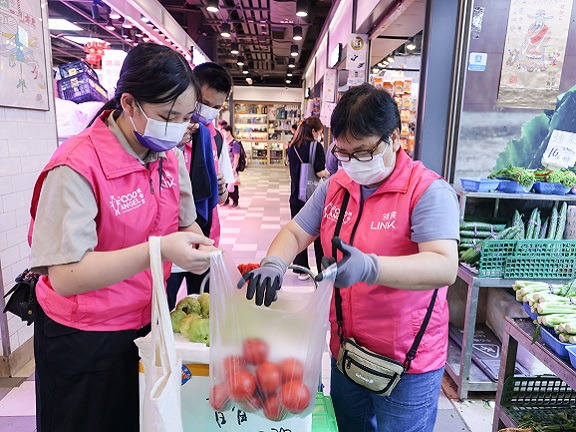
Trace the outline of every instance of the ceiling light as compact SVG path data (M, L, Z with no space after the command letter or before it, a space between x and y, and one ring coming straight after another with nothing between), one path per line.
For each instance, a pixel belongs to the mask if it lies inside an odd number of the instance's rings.
M373 68L372 71L373 74L377 74L379 71L379 69L377 68Z
M144 43L145 42L149 42L150 41L150 37L148 35L144 35L142 39Z
M414 38L411 38L407 44L406 43L406 48L411 51L415 49L416 47L415 43L414 42Z
M145 23L150 23L150 19L144 15L141 15L141 21Z
M131 22L127 19L123 19L125 20L122 23L122 27L128 29L134 28Z
M84 45L89 42L105 42L101 39L82 36L64 36L64 38L71 41L81 45Z
M294 58L290 58L289 61L288 67L290 68L294 68L296 67L295 60Z
M117 12L113 10L111 10L109 14L109 18L115 20L119 20L121 17L121 15Z
M295 44L291 44L291 54L289 54L293 57L297 57L299 53L298 47L299 46Z
M297 0L296 3L296 16L301 17L306 17L308 14L308 1L306 0Z
M291 71L289 69L287 72L287 76L290 77L294 76L293 75Z
M243 66L245 61L243 56L239 56L237 59L237 65L239 66Z
M226 38L231 37L231 28L229 23L222 23L221 30L221 36Z
M97 6L96 2L92 5L91 10L92 18L95 20L99 20L100 18L100 13L98 5Z
M250 85L254 84L253 83L253 79L250 77L246 77L246 82Z
M153 31L159 33L160 31L160 29L156 27L153 27Z
M392 52L386 59L387 62L389 63L393 63L395 60L394 54Z
M139 30L136 30L135 35L137 38L141 38L143 37L143 33Z
M290 82L292 81L288 78L284 81L288 84L292 83Z
M218 0L208 0L207 3L207 11L215 13L219 11L218 4Z
M235 55L239 54L239 44L236 42L232 42L231 45L231 49L230 53Z
M78 31L84 30L82 28L76 25L65 19L55 18L49 18L49 29L52 30Z
M121 32L122 37L125 39L127 39L129 36L129 29L122 27Z
M293 31L293 40L302 40L303 36L302 27L300 26L294 26Z
M106 29L113 31L115 30L115 27L114 27L112 19L109 18L105 27L106 27Z
M242 68L242 73L244 74L248 74L249 73L248 69L246 69Z

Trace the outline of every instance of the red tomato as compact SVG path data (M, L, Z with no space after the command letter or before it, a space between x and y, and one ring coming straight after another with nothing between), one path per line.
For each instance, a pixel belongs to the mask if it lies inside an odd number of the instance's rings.
M226 383L221 383L215 385L211 388L209 401L211 406L217 411L223 411L229 399L230 395Z
M271 420L276 421L280 420L282 416L282 409L279 396L274 395L265 399L263 403L263 411L266 417Z
M297 381L302 381L304 373L304 367L303 363L299 360L294 358L287 358L280 363L280 367L282 379L282 383L294 380Z
M246 412L254 412L262 408L262 399L261 395L257 392L255 392L255 393L247 398L246 399L242 405L242 406Z
M256 388L256 381L254 376L249 372L245 370L238 370L235 375L230 375L228 380L230 393L231 398L235 401L241 401L253 395Z
M243 346L243 353L244 359L247 363L251 364L256 365L263 362L267 360L268 354L268 344L260 339L255 338L251 338L244 341Z
M258 387L262 393L267 395L272 394L276 392L281 383L281 375L280 368L276 364L269 362L263 362L258 365L256 371L256 379Z
M282 385L280 396L281 394L281 401L283 406L289 411L296 414L300 413L306 409L310 402L310 392L306 386L300 381L291 381Z
M240 370L245 369L246 364L241 356L236 356L232 355L225 358L223 362L224 371L226 375L231 375L236 374Z

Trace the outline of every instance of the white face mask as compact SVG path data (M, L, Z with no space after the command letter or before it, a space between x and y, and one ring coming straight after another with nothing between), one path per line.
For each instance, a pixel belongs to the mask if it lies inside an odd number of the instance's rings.
M192 116L192 121L206 125L212 122L217 116L220 110L215 108L210 107L202 103L198 102L195 111Z
M147 121L144 133L141 135L136 132L136 127L131 116L130 119L134 127L136 137L143 146L157 152L169 150L171 148L176 146L182 139L190 122L178 123L168 122L155 120L148 117L138 102L136 102L141 112Z
M386 166L384 162L384 155L390 145L388 142L386 150L381 154L377 155L370 161L361 162L354 158L346 162L342 162L342 167L352 180L361 185L371 185L376 184L386 179L394 169L396 160L396 153L393 151L393 158L390 166Z

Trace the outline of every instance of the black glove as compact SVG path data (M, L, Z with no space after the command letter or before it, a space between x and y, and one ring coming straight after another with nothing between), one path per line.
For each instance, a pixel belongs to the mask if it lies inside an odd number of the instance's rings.
M380 267L376 254L365 254L358 249L344 242L338 237L332 238L332 244L343 253L343 257L337 264L337 274L334 286L340 288L346 288L358 282L365 282L370 285L374 284L379 276ZM334 258L323 257L322 262L322 267L325 268L335 262ZM321 273L316 279L321 281Z
M260 268L247 272L243 275L237 286L240 290L247 281L248 284L246 298L251 301L256 293L255 303L259 306L263 304L268 307L271 303L277 299L277 295L276 291L280 289L282 285L283 277L287 269L287 265L283 260L276 256L264 257L260 264Z

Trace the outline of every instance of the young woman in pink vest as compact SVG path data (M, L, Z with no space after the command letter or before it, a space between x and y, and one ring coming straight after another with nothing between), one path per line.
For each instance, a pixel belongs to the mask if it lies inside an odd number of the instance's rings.
M37 426L38 432L135 432L139 430L138 355L134 340L148 332L151 318L151 279L148 244L148 236L161 236L165 278L170 275L170 261L191 272L202 273L208 268L211 241L202 235L195 221L196 215L189 178L181 152L174 148L186 131L199 91L185 57L168 47L152 44L140 44L129 52L122 67L114 98L106 104L88 128L58 148L36 182L31 205L31 267L42 274L36 289L39 306L35 327Z
M458 263L458 205L455 193L440 176L409 158L400 145L400 120L397 105L386 91L364 84L347 91L334 110L331 120L332 133L337 142L332 153L342 162L342 168L320 187L293 220L277 235L259 269L243 275L248 282L247 299L256 298L256 304L270 305L282 283L287 264L317 237L321 239L325 256L332 257L333 245L337 251L338 270L335 285L340 288L343 338L352 338L364 348L403 364L422 325L434 293L438 289L429 320L416 354L409 367L389 396L379 396L346 378L336 366L340 343L334 298L330 310L332 363L331 392L339 428L343 431L433 432L440 386L447 354L448 324L447 286L455 281ZM345 195L349 200L340 224L339 239L333 240Z

